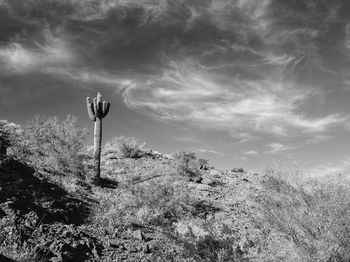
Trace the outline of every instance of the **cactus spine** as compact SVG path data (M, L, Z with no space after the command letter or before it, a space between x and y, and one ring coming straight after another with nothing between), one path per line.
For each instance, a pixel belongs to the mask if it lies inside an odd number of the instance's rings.
M110 104L105 101L102 102L102 96L98 91L97 98L93 98L92 102L89 96L86 98L88 114L90 119L94 122L94 153L93 157L94 165L94 171L95 173L94 180L97 181L100 179L100 172L101 152L102 130L102 119L109 113Z

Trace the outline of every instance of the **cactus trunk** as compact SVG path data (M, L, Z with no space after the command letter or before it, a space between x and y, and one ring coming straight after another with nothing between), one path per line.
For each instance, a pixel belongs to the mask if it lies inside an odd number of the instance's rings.
M94 153L93 157L94 165L95 179L99 179L100 177L100 169L101 155L101 151L102 131L102 119L101 119L97 117L95 122L94 125Z
M86 100L89 118L94 122L94 153L93 157L94 167L94 178L95 182L99 181L101 174L100 163L101 165L101 153L102 131L102 119L109 113L110 103L102 102L102 97L99 92L96 99L95 97L92 102L88 96Z

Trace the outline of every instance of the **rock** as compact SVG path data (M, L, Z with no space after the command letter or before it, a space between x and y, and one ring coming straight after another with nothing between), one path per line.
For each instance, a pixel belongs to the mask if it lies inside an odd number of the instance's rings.
M133 236L141 241L144 241L145 239L140 229L136 230L132 233Z
M171 154L164 154L163 157L167 159L172 160L174 159L174 156Z
M148 244L145 244L143 248L143 252L146 254L148 254L152 253L152 252Z
M214 184L214 180L206 177L202 179L204 180L201 181L202 184L210 185Z
M32 229L36 227L37 223L39 222L39 218L36 212L32 211L30 211L30 212L24 215L24 225L27 227Z
M94 238L85 233L83 229L70 225L54 224L56 225L45 225L37 229L33 235L31 242L33 244L44 254L49 253L53 255L51 261L84 261L88 259L98 258L100 255L99 253L102 249Z
M205 236L209 234L206 230L193 220L194 221L189 220L191 221L181 221L174 224L176 228L177 233L178 233L183 236L187 235L188 234L192 234L197 238Z
M232 172L239 173L244 173L245 172L243 168L234 168L230 171Z
M201 176L196 176L194 177L190 177L189 180L190 182L201 183L203 179Z

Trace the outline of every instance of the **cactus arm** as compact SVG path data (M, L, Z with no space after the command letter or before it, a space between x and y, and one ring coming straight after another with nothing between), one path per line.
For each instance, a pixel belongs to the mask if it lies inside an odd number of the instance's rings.
M96 117L98 113L97 99L95 98L93 98L93 107L95 115Z
M108 114L110 106L110 103L107 103L105 100L103 103L103 116L102 114L103 118Z
M103 113L103 103L102 102L98 102L98 116L99 118L103 118L103 115L102 117Z
M102 102L102 94L101 96L100 92L98 92L97 97L97 102Z
M96 119L93 107L93 103L92 105L90 98L88 96L86 99L87 104L87 108L89 117L92 121L96 121L94 120Z
M103 107L101 106L103 106L102 101L102 96L98 91L97 98L97 106L96 115L98 118L102 118Z

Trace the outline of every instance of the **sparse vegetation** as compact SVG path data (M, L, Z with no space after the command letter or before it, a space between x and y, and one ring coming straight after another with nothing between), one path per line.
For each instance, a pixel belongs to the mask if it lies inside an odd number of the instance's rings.
M61 120L57 117L46 117L37 115L34 119L29 121L22 131L20 135L16 136L11 142L11 146L9 149L9 154L16 159L20 161L28 164L38 170L45 170L54 174L62 175L67 174L71 174L79 176L84 175L84 169L82 163L83 158L82 154L84 150L84 140L87 134L87 130L79 128L77 122L77 118L73 116L69 116L65 119Z
M103 154L105 155L112 154L117 158L121 159L128 158L132 158L136 159L141 157L145 155L148 151L145 148L145 143L143 143L139 142L136 138L130 137L120 136L122 137L116 137L114 138L105 145Z
M303 261L340 261L349 261L350 256L350 186L348 182L339 178L323 182L317 180L305 179L292 179L276 169L268 169L265 174L262 184L265 193L262 198L261 207L262 220L266 223L267 227L283 242L289 246L289 255L282 261ZM276 252L277 246L269 245ZM283 248L278 253L287 253ZM277 242L275 239L271 241Z
M181 181L161 181L157 180L141 184L137 184L132 187L121 189L118 195L111 195L101 196L99 200L101 204L95 214L95 220L98 225L105 225L107 228L113 226L130 226L130 223L138 224L147 227L160 227L164 228L172 225L172 223L189 215L195 201L186 189Z

